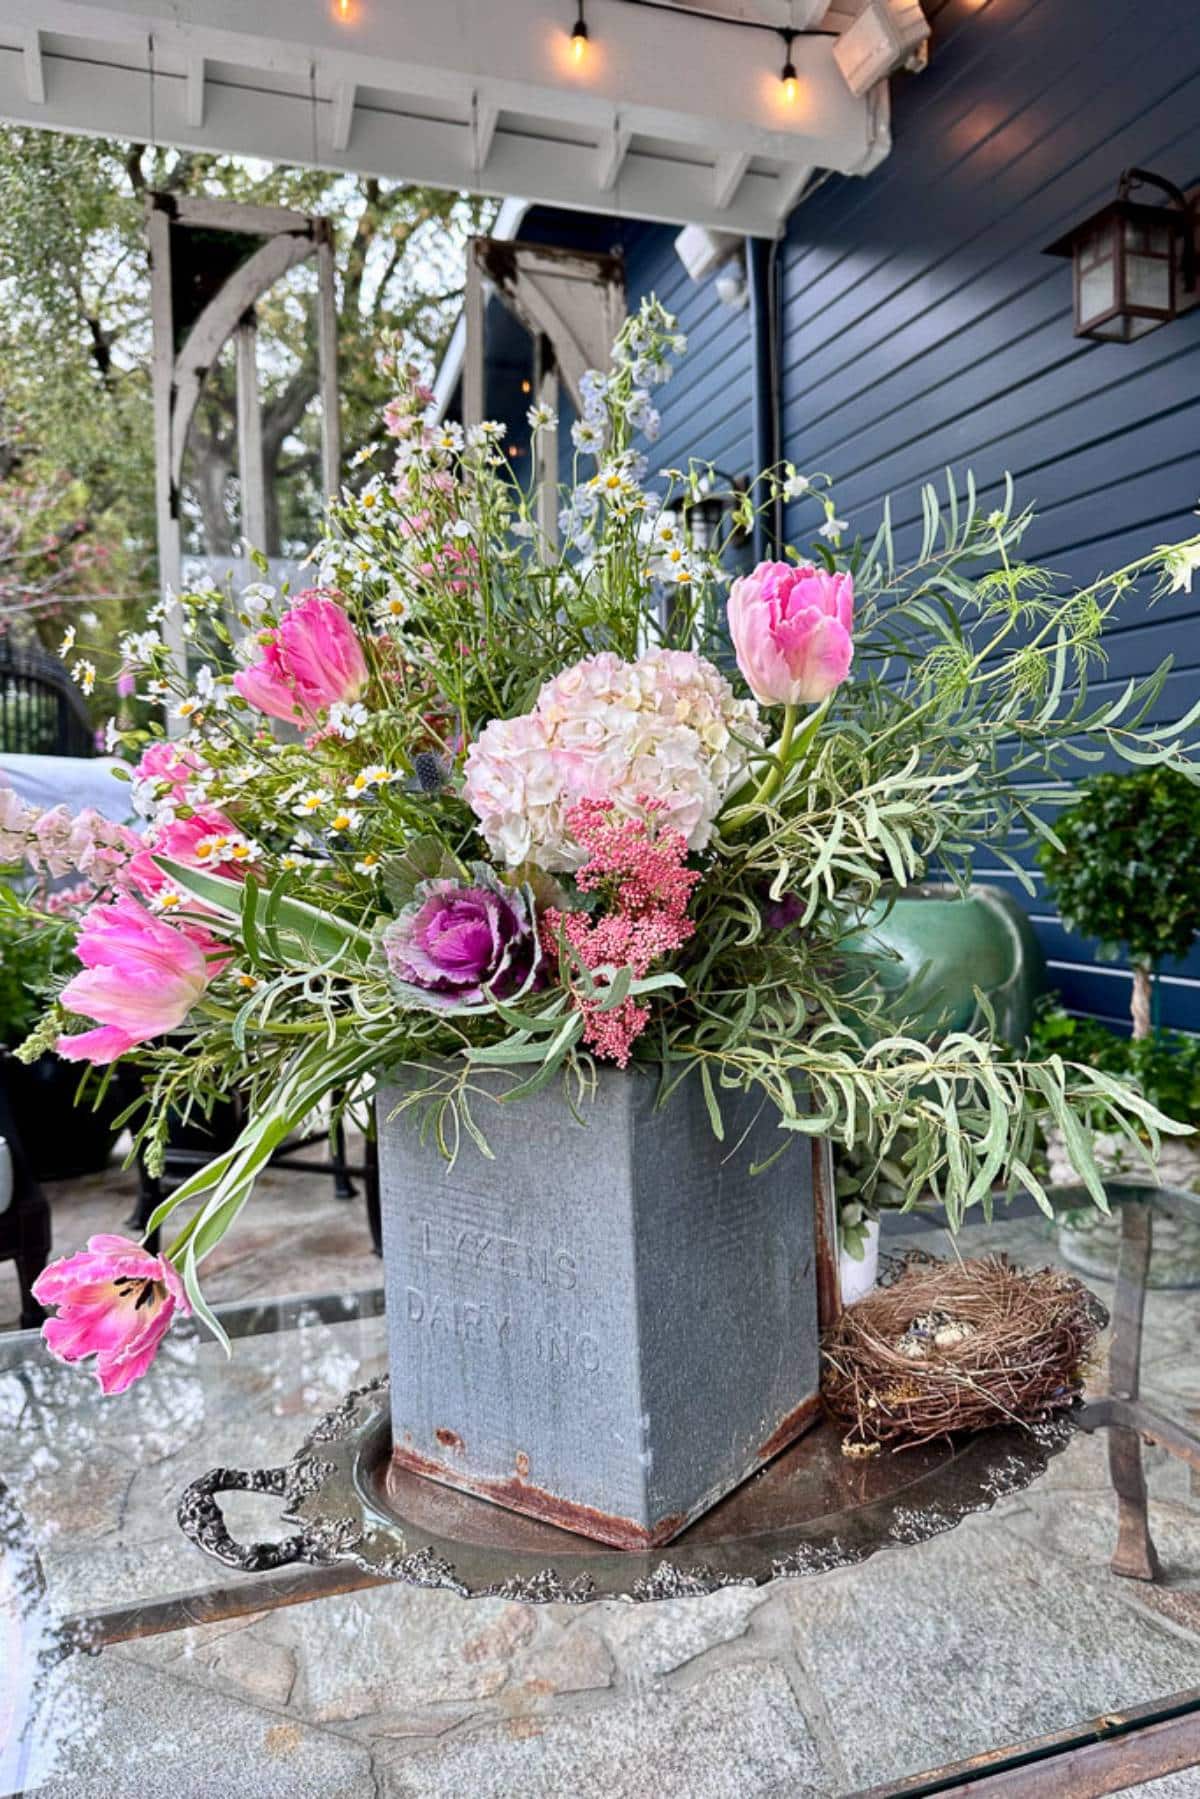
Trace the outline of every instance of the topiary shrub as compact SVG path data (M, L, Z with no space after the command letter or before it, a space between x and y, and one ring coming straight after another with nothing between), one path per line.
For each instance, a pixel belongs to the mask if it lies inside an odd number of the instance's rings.
M1200 930L1200 874L1197 870L1197 845L1200 841L1200 788L1172 768L1154 767L1131 773L1104 773L1083 782L1077 799L1059 817L1054 827L1062 848L1046 841L1037 857L1067 928L1099 939L1099 958L1114 961L1125 947L1133 965L1133 1036L1139 1040L1151 1034L1150 1001L1152 974L1161 960L1186 956Z

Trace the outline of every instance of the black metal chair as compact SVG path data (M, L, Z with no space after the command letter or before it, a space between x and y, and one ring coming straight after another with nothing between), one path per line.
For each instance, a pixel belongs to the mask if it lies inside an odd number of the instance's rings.
M333 1180L335 1197L348 1201L356 1198L355 1175L363 1179L367 1219L375 1254L382 1256L377 1145L373 1127L367 1134L363 1163L351 1164L347 1158L344 1127L340 1121L331 1133L319 1132L286 1140L270 1159L269 1167L329 1174ZM138 1163L139 1187L136 1206L127 1223L143 1233L152 1214L172 1186L209 1161L225 1146L217 1142L206 1145L194 1135L167 1147L163 1176L151 1176L140 1158ZM329 1154L326 1160L313 1162L306 1153L322 1143L329 1143ZM241 1107L236 1095L231 1104L235 1126L240 1129ZM158 1232L146 1241L152 1252L158 1249Z
M0 1260L15 1261L21 1297L20 1324L22 1328L39 1328L47 1315L32 1295L33 1284L49 1259L51 1247L51 1217L49 1204L33 1174L21 1143L17 1119L4 1084L0 1080L0 1136L6 1140L12 1164L13 1190L11 1203L0 1215Z

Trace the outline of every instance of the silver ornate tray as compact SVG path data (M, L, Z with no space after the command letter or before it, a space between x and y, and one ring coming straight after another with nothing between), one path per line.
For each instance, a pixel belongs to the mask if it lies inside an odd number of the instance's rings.
M178 1507L179 1524L191 1541L227 1566L256 1574L292 1564L351 1563L369 1577L451 1590L465 1597L494 1596L527 1602L664 1599L815 1573L861 1561L881 1549L927 1540L1032 1483L1069 1441L1076 1426L1069 1411L1027 1428L1005 1427L946 1443L858 1460L842 1455L838 1429L822 1422L674 1540L666 1550L619 1551L397 1469L392 1462L386 1375L352 1392L314 1428L288 1465L261 1470L214 1469L187 1487ZM217 1495L236 1490L277 1495L296 1533L277 1543L238 1544L227 1530Z

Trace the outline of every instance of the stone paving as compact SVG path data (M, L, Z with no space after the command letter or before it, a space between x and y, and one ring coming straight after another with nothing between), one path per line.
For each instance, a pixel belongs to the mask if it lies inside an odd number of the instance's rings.
M1152 1522L1166 1577L1153 1588L1115 1579L1107 1569L1115 1522L1102 1441L1077 1436L1037 1484L942 1536L821 1575L660 1604L529 1607L399 1587L381 1588L125 1643L60 1665L50 1678L20 1784L51 1799L254 1799L505 1799L516 1793L538 1799L749 1799L756 1795L826 1799L1200 1683L1200 1499L1183 1464L1149 1452ZM33 1355L0 1362L0 1471L27 1518L59 1613L205 1588L213 1570L179 1535L171 1514L181 1485L215 1461L254 1466L287 1458L309 1419L381 1364L382 1321L357 1319L239 1340L231 1366L193 1339L173 1339L151 1377L118 1408L100 1407L89 1384ZM1200 1307L1191 1293L1158 1292L1148 1302L1144 1385L1150 1397L1176 1414L1200 1407ZM304 1248L324 1231L361 1231L361 1212L296 1179L282 1203L300 1216L294 1262L260 1244L246 1266L227 1268L230 1293L261 1292L265 1254L283 1291L314 1290L324 1253ZM1000 1244L1021 1261L1046 1261L1051 1246L1038 1223L972 1231L969 1247ZM269 1503L246 1497L228 1506L235 1535L277 1534ZM1147 1799L1200 1799L1200 1769L1145 1788ZM343 1286L373 1285L379 1264L361 1260Z

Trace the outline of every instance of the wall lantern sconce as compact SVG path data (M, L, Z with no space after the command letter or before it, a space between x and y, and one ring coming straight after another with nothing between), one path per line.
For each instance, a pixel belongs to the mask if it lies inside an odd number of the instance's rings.
M1116 198L1045 249L1045 253L1073 258L1075 335L1109 342L1129 343L1175 318L1180 311L1197 302L1196 205L1176 185L1148 171L1133 167L1122 174ZM1154 204L1130 198L1132 189L1151 186L1166 195L1171 204Z
M701 551L711 550L717 543L722 524L737 507L751 484L746 476L729 476L723 470L715 469L701 479L696 497L681 508L690 540L695 548ZM739 547L746 541L746 535L740 528L729 532L728 546Z

